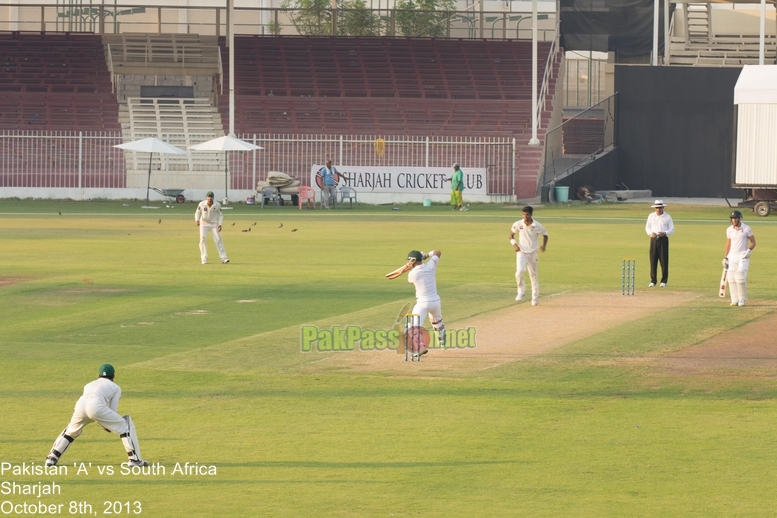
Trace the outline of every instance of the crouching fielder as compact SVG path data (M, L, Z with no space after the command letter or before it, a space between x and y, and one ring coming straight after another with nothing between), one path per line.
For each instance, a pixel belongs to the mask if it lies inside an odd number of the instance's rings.
M524 272L528 268L532 289L532 306L538 305L539 292L538 269L538 257L537 250L544 252L548 241L548 234L545 228L537 221L533 219L533 207L525 206L522 211L523 219L514 223L511 228L510 237L510 242L516 253L516 272L517 292L516 301L522 300L525 294ZM543 244L538 246L538 235L543 235ZM518 242L514 237L518 234Z
M70 423L56 440L46 460L46 466L54 466L73 441L81 435L84 426L94 421L107 431L119 434L128 456L128 463L132 466L148 466L147 462L142 460L134 424L129 416L122 416L118 414L117 409L122 389L114 382L115 370L111 364L103 364L100 368L98 379L87 384L84 388L83 394L77 402Z
M441 310L441 300L437 292L436 283L436 272L437 264L441 256L441 251L434 250L426 254L413 249L408 255L408 260L412 262L412 269L408 275L408 282L415 285L417 302L412 310L413 314L419 315L419 321L422 326L428 314L432 327L438 333L440 346L445 346L445 330ZM428 262L422 262L428 257Z
M749 259L756 245L756 241L751 228L741 221L742 215L740 211L735 210L730 213L731 226L726 230L726 254L722 264L728 269L727 279L731 300L731 306L745 306L747 298L747 274L749 267Z

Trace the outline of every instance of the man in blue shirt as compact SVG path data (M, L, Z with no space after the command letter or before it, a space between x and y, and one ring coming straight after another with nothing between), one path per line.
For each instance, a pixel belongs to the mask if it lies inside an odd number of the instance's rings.
M322 203L325 209L329 209L330 199L334 205L336 204L335 173L338 173L337 169L333 167L331 159L326 159L326 165L319 170L322 178Z

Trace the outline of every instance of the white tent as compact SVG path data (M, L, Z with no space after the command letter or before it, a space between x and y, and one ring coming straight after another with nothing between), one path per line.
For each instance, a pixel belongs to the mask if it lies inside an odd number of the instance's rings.
M777 65L745 65L742 70L735 86L734 93L734 105L747 104L777 104Z
M777 188L777 109L777 65L752 65L743 67L734 89L734 103L736 107L736 153L734 186L745 188Z

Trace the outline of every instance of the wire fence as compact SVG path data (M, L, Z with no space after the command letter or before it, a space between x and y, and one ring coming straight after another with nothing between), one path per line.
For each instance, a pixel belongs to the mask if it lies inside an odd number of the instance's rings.
M310 185L310 172L312 164L321 164L330 157L336 165L380 167L448 167L454 162L459 162L463 168L485 169L487 173L487 192L491 195L509 196L514 192L515 150L513 138L403 137L296 135L240 135L236 137L263 147L260 151L190 152L184 156L124 151L113 147L125 141L120 133L2 132L0 136L0 186L23 188L94 188L107 189L145 186L147 171L152 170L152 186L160 188L212 188L224 186L224 171L228 171L229 189L251 190L272 171L284 172L305 185ZM211 139L214 135L164 134L162 139L186 151L191 144ZM136 135L137 139L154 136L150 135Z

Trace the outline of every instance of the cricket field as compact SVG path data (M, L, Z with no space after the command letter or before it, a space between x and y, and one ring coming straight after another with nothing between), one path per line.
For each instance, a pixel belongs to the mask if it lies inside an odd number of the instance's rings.
M533 212L550 234L547 252L540 255L540 306L515 301L515 254L508 242L511 223L521 218L520 206L473 206L464 214L443 205L366 206L327 212L239 205L225 213L223 238L231 263L222 265L209 239L210 264L200 265L193 203L143 211L141 202L74 202L3 200L0 211L0 516L29 515L183 517L676 517L774 516L777 502L773 478L777 473L777 218L743 213L758 242L749 267L747 307L732 307L717 295L729 208L687 205L667 206L677 231L670 238L669 287L648 289L648 240L644 228L651 204L548 205ZM390 339L403 306L415 298L406 276L390 281L383 276L403 264L409 250L442 250L437 277L446 327L459 337L456 347L433 349L418 362L405 362ZM113 363L122 393L119 413L132 415L149 468L129 470L119 437L90 424L62 457L57 473L41 469L53 442L66 425L82 389L103 363ZM636 294L621 296L622 259L636 258Z

